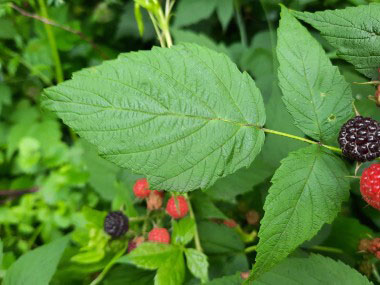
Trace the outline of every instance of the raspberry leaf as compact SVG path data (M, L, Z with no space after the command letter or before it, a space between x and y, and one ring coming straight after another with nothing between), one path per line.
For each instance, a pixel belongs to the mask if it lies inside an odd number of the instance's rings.
M152 188L184 192L211 186L217 179L232 173L243 167L249 166L260 150L264 140L264 132L260 129L265 122L265 112L260 92L247 73L241 73L228 57L205 48L191 44L183 44L169 49L155 48L150 51L142 51L122 55L116 60L106 62L99 66L86 69L74 74L73 79L45 90L44 106L53 111L69 126L81 136L96 146L103 157L122 167L129 168L135 172L146 175Z
M378 20L380 16L380 4L376 3L370 3L372 4L355 7L349 7L345 9L337 10L330 10L314 13L293 11L293 14L298 18L308 23L321 32L324 37L331 45L337 49L337 55L347 61L354 65L357 70L371 79L378 79L378 69L380 66L380 52L379 48L380 42L380 24Z
M174 252L166 262L158 268L154 284L157 285L172 285L183 284L185 276L185 266L184 259L182 251L178 249L178 250Z
M187 266L192 274L198 278L201 279L202 283L207 282L208 280L208 270L209 264L207 258L207 256L201 252L195 249L190 248L186 248L185 251Z
M282 6L280 26L278 32L278 37L277 54L280 65L279 70L279 84L284 95L283 100L288 110L294 118L296 126L300 128L305 134L317 140L326 141L336 136L341 125L353 116L352 105L353 100L350 87L343 77L339 72L338 68L333 66L321 46L310 34L290 13L285 7Z
M45 285L49 284L57 268L60 259L69 241L69 237L62 237L46 245L37 248L21 256L7 271L3 284L6 285L13 285L34 284Z
M349 197L349 182L346 177L348 172L343 162L329 151L314 145L293 152L284 160L272 179L273 184L270 189L264 205L265 214L258 234L260 239L257 249L258 254L256 260L256 264L253 270L253 276L258 277L278 263L305 241L313 237L325 223L331 223L340 211L341 203Z
M373 283L368 281L368 279L359 273L359 272L340 261L336 261L330 258L319 255L314 255L314 254L306 258L289 258L274 268L270 271L259 277L257 281L253 282L253 285L276 284L288 285L293 284L300 284L317 285L321 284L332 285L339 283L340 284L347 284L368 285Z

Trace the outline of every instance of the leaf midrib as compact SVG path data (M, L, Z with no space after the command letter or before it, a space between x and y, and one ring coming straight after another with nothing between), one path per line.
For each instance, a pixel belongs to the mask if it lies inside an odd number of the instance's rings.
M113 106L106 106L93 104L76 102L59 100L55 99L53 100L48 96L48 92L55 93L59 95L64 95L59 92L51 89L45 93L48 98L53 102L60 102L66 104L73 104L83 106L89 106L99 108L99 109L131 112L141 113L145 114L159 117L168 116L173 116L181 118L189 118L207 121L220 121L241 127L250 127L261 128L263 127L257 124L240 122L239 122L217 117L217 118L203 116L188 114L183 114L171 112L157 113L149 111L126 108L117 107ZM86 90L82 90L91 93L98 95L96 93ZM61 111L57 110L58 113L61 113ZM81 115L79 116L86 116L86 114ZM72 113L74 112L69 112ZM78 115L80 114L75 114Z

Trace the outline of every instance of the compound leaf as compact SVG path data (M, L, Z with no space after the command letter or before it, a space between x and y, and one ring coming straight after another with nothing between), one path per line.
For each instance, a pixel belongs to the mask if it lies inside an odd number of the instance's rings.
M305 241L313 237L325 223L331 223L339 212L341 203L349 197L349 182L345 176L349 175L343 162L329 151L314 145L293 152L284 160L272 179L273 184L266 199L264 206L265 213L259 233L260 240L257 249L258 254L256 260L256 264L253 270L253 276L258 277L263 273L269 270Z
M309 33L290 13L285 7L282 6L280 26L278 32L278 39L277 54L280 65L279 72L279 80L280 86L284 95L283 100L288 110L294 118L296 126L300 128L305 134L317 140L326 141L337 135L341 125L353 116L352 105L353 100L350 86L339 72L338 68L333 66L321 46Z
M293 12L296 17L308 23L321 32L328 42L337 49L337 55L347 61L354 65L357 70L371 79L378 79L379 74L378 69L380 65L380 52L379 48L380 42L380 24L379 20L380 14L380 3L370 3L372 4L355 7L349 7L345 9L337 10L329 10L321 12L312 13L306 12Z
M81 136L96 146L103 157L119 165L146 176L154 189L184 192L211 186L217 179L232 173L243 167L248 167L259 152L264 140L264 133L261 129L265 122L265 112L260 92L246 72L242 74L226 56L193 44L183 44L169 49L155 48L150 51L143 51L121 55L117 60L106 62L99 66L83 70L75 74L72 79L44 91L44 105L55 113Z

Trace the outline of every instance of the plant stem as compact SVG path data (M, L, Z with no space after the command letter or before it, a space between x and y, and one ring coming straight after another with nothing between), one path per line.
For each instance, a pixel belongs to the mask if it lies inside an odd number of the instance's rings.
M56 42L53 31L51 27L51 26L44 22L44 25L45 29L48 39L52 54L53 59L55 64L56 76L57 83L61 83L64 79L62 67L58 51ZM47 19L49 19L47 9L45 2L45 0L38 0L42 16Z
M309 249L316 250L325 252L334 253L342 254L345 252L342 250L337 248L324 246L314 246Z
M194 221L195 223L194 232L194 236L195 246L198 251L203 252L202 246L201 245L198 231L194 213L193 210L188 194L184 194L184 195L188 203L190 216Z
M247 41L247 37L245 24L241 14L240 7L241 9L240 5L239 0L235 0L234 2L235 10L236 20L238 27L240 33L241 41L244 47L246 47L248 46Z
M125 252L127 248L127 246L125 246L121 251L117 253L105 267L101 273L89 284L91 285L95 285L100 283L108 272L117 261Z
M253 252L256 251L257 247L257 245L255 245L245 248L244 252L247 253Z
M262 128L263 131L267 133L275 134L277 135L286 137L297 140L302 141L307 143L319 145L326 148L330 150L341 154L343 152L339 148L323 144L322 143L307 139L297 136L282 132L268 129L264 128Z
M377 282L380 283L380 276L375 264L372 264L372 272Z

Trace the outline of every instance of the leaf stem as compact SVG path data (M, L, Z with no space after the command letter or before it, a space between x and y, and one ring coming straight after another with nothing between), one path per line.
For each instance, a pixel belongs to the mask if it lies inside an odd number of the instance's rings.
M247 253L253 252L256 251L257 247L257 245L255 245L245 248L244 252Z
M102 272L89 284L91 285L95 285L100 283L108 272L117 261L125 252L127 248L127 245L123 247L123 248L120 252L116 253L116 254L104 268Z
M52 54L53 59L55 64L56 76L57 83L60 83L64 81L63 71L59 55L55 38L53 31L50 25L48 25L45 21L44 24L45 29L48 39ZM47 9L45 2L45 0L38 0L38 1L40 8L41 13L44 18L49 19Z
M323 246L314 246L309 249L314 250L316 250L325 252L334 253L343 254L344 252L344 251L338 248Z
M198 251L203 252L203 250L200 241L197 225L195 218L195 216L193 210L188 194L184 194L184 195L188 203L190 216L194 221L195 223L194 232L194 236L195 246Z
M263 131L267 133L275 134L277 135L286 137L297 140L302 141L307 143L319 145L330 150L341 154L343 152L339 148L323 144L319 142L297 136L282 132L264 128L262 128Z

